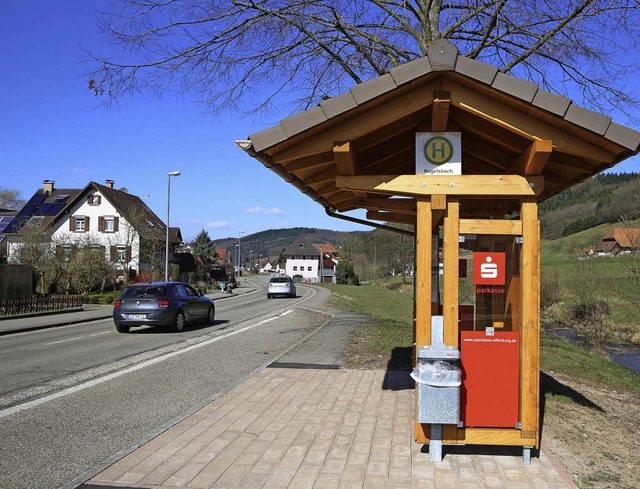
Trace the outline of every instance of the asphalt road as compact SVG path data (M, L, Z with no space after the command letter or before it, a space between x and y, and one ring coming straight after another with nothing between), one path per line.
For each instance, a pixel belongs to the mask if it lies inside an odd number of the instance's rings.
M3 359L0 369L0 488L32 488L76 487L99 467L110 462L271 363L276 362L291 365L315 364L336 365L342 361L350 332L363 321L362 317L330 310L322 305L328 294L325 289L300 286L297 299L267 300L265 289L216 302L216 325L192 328L185 333L148 330L126 335L116 333L110 320L101 321L0 337L0 353ZM266 280L257 283L264 288Z

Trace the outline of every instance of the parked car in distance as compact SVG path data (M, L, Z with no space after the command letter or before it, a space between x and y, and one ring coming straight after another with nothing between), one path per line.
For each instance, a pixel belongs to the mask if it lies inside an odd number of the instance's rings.
M268 299L279 296L290 297L296 297L296 289L295 284L292 278L288 276L273 276L268 283L267 296Z
M215 318L215 309L213 301L186 283L180 282L153 282L136 284L128 286L114 304L113 313L113 320L118 332L127 334L131 327L146 326L161 326L170 327L177 332L182 331L187 323L203 321L213 325Z

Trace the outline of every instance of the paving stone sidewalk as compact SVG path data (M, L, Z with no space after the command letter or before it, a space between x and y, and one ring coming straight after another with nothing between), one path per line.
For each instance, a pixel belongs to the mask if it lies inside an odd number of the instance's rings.
M266 368L106 468L80 487L84 489L103 487L136 488L342 488L537 488L574 488L570 478L544 449L525 466L522 459L522 450L503 447L443 447L443 462L430 462L426 446L413 442L414 390L407 372L395 372L331 369Z

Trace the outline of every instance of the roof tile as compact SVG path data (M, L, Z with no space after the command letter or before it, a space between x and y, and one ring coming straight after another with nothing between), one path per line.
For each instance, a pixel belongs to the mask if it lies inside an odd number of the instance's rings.
M423 57L398 66L389 71L389 73L392 77L397 85L399 86L422 76L432 71L430 62L428 57Z
M372 99L396 88L397 86L391 75L387 73L386 74L363 83L353 86L350 90L357 104L362 104Z
M300 113L295 114L281 121L280 124L288 138L325 121L328 119L321 107L314 107L314 108Z
M536 93L532 103L535 106L548 111L559 116L564 117L568 109L571 104L571 100L563 96L549 92L545 90L539 89Z
M461 56L459 56L454 70L459 73L472 78L486 84L491 85L495 79L498 72L498 68L494 66L476 60Z
M280 125L276 125L264 130L249 136L253 146L257 152L274 145L287 139L287 137L283 129Z
M340 95L321 101L320 106L328 119L348 111L358 106L355 99L350 90Z
M492 87L527 102L532 102L538 90L538 85L532 82L502 73L498 73L492 85Z
M612 122L609 126L605 134L606 138L631 150L636 151L640 150L640 132L631 129L625 126Z
M594 132L600 135L604 135L612 121L611 117L605 115L576 105L572 104L568 109L564 119Z

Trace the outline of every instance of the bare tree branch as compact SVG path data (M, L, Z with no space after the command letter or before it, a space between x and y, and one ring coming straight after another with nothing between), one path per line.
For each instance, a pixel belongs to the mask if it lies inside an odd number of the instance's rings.
M424 55L431 44L440 37L450 39L464 55L498 66L501 71L527 78L550 90L578 99L579 103L602 110L619 109L628 113L640 103L629 78L639 67L633 50L640 40L640 4L634 0L210 0L114 0L102 15L100 27L108 44L105 48L109 54L88 53L92 69L89 76L89 89L110 104L139 92L189 94L212 111L240 110L244 112L267 109L285 102L295 109L312 107L325 97L337 95L353 85L385 73L393 67Z

